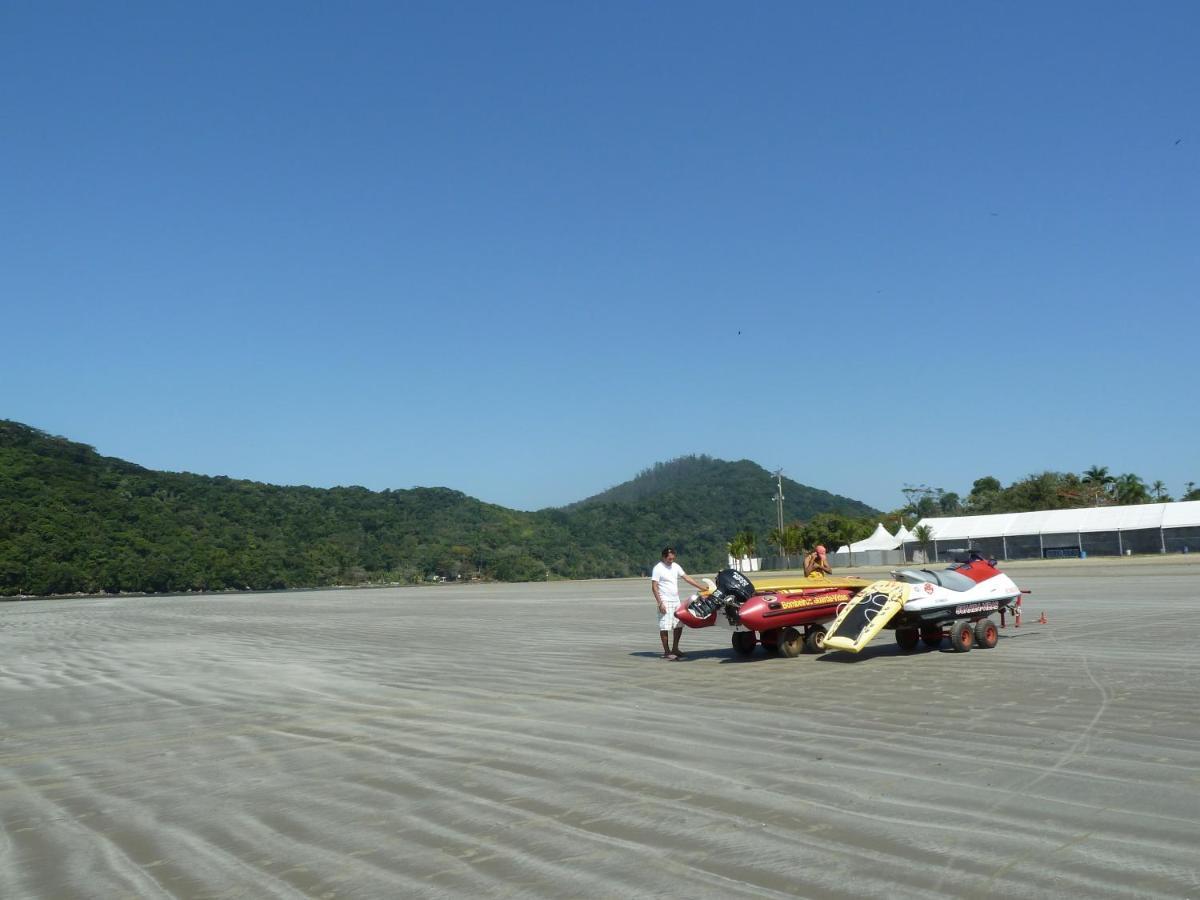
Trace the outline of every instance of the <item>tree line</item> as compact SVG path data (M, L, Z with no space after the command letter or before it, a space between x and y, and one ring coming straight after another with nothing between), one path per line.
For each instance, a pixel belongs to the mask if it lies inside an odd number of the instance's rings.
M975 480L967 497L937 487L907 484L901 489L907 503L877 517L826 513L768 530L762 540L753 529L741 528L727 543L728 554L736 558L759 556L759 551L776 551L786 562L799 558L820 543L832 551L870 536L880 520L894 533L901 526L911 529L918 542L930 540L929 526L916 526L921 519L954 516L1033 511L1174 501L1162 480L1148 482L1132 472L1113 476L1107 466L1094 465L1079 474L1047 471L1027 476L1005 487L997 478L988 475ZM1200 500L1200 489L1191 480L1184 485L1180 500Z
M838 513L820 513L805 521L793 521L781 529L777 526L766 532L764 544L753 530L743 527L728 543L728 554L736 558L754 557L769 551L775 551L785 567L798 566L804 555L820 544L835 553L839 547L865 539L874 531L878 520L894 518L890 515L876 516L850 516Z
M163 593L241 589L263 590L338 585L416 583L432 580L491 579L509 582L646 575L665 544L674 544L697 572L724 566L725 535L739 527L762 527L774 512L765 498L770 475L756 464L690 456L646 471L645 482L617 488L569 508L524 512L486 503L446 487L374 491L361 487L284 487L224 477L152 471L122 460L101 456L92 447L49 435L20 423L0 421L0 596L138 592ZM785 484L801 515L874 512L867 505L793 482Z
M1093 465L1081 473L1046 471L1028 476L1005 487L993 476L985 476L975 480L967 497L924 485L906 485L903 490L908 503L898 512L915 519L945 516L968 515L1167 502L1174 501L1163 480L1148 482L1135 473L1111 474L1108 466ZM1200 500L1200 489L1190 480L1184 486L1179 500Z
M135 592L164 593L480 579L526 581L647 575L663 545L673 544L694 572L724 568L728 554L744 556L775 548L789 567L817 543L832 549L867 537L881 520L891 529L937 515L1018 511L1166 499L1165 486L1095 466L1081 474L1044 472L1003 487L995 477L978 478L967 498L926 486L905 486L906 505L884 514L858 501L783 479L791 522L779 529L770 496L775 476L748 460L729 462L698 455L656 465L626 483L569 507L526 512L489 504L445 487L374 491L361 487L284 487L224 477L154 471L97 453L94 448L0 419L0 596ZM1181 499L1200 499L1200 492L1189 482Z

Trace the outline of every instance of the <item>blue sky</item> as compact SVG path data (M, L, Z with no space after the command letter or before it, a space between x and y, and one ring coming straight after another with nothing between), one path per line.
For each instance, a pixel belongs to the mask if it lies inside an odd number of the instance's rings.
M906 482L964 492L983 474L1007 483L1041 470L1080 471L1094 464L1165 481L1173 495L1200 475L1196 348L1200 275L1200 4L1172 3L120 3L8 2L1 13L0 296L7 360L0 372L0 414L148 467L289 484L448 487L523 510L572 502L621 482L654 463L691 453L752 460L804 483L893 509Z

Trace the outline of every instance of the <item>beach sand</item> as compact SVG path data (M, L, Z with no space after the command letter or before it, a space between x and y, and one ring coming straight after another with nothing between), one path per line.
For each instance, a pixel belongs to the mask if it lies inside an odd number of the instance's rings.
M1019 585L1033 589L1021 629L1006 628L995 650L899 653L888 631L859 656L734 657L725 628L684 632L685 661L662 661L647 580L437 587L156 598L50 600L0 603L0 898L695 897L1199 897L1200 888L1200 656L1190 618L1200 594L1200 567L1191 565L1075 566L1014 567Z

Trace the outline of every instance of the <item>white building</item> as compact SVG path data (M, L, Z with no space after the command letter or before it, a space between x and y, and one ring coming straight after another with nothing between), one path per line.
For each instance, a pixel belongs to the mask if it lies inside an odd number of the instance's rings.
M985 555L1003 559L1099 556L1200 551L1200 501L1176 502L922 519L917 526L929 526L933 538L928 555L931 560L949 559L955 550L974 549ZM911 559L918 546L912 537L904 543L905 557Z

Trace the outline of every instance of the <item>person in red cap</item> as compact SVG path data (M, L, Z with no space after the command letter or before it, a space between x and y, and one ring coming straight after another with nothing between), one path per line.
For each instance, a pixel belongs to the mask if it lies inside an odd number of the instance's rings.
M831 574L832 571L827 559L827 553L826 548L822 545L817 545L813 551L806 555L804 562L804 574L811 577L815 574L826 575Z

